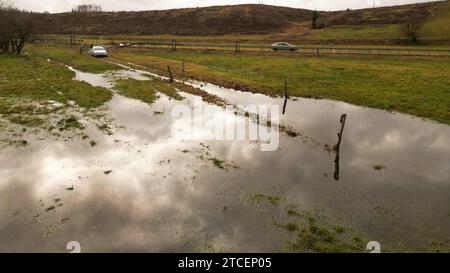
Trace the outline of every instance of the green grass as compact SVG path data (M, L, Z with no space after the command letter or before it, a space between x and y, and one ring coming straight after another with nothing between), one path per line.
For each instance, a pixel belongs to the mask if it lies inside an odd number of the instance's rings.
M309 218L306 223L299 227L297 223L291 221L283 227L288 231L291 232L297 231L297 236L295 240L288 243L288 249L293 252L324 253L362 253L364 249L362 241L359 237L356 237L351 240L341 238L345 231L345 229L339 226L334 228L323 224L319 224L315 218Z
M27 127L38 127L42 126L45 122L46 121L41 118L32 116L10 116L6 118L10 121L10 122L21 125Z
M276 56L240 55L215 52L203 52L181 51L173 52L149 50L127 49L113 53L121 58L149 67L149 70L164 73L166 67L169 63L176 71L180 71L182 60L186 62L186 73L182 74L178 72L175 76L179 78L187 78L191 77L225 86L264 93L270 95L283 95L284 79L288 81L289 95L311 98L340 100L353 104L388 110L392 110L432 119L445 123L450 124L450 98L449 94L450 78L450 64L449 60L401 59L390 57L382 58L349 58L282 57Z
M273 206L277 206L280 204L281 198L281 197L269 195L261 194L251 194L249 199L257 204L266 203L268 203Z
M73 67L78 70L85 72L94 73L102 73L111 70L115 70L120 68L114 65L107 62L103 59L98 59L91 56L87 54L86 49L83 54L79 54L79 47L73 46L40 46L28 45L25 50L28 53L34 56L39 56L46 59L50 59L53 61L65 64Z
M438 8L437 8L435 16L425 24L421 32L421 38L430 39L443 39L450 40L450 2L446 1L439 4Z
M86 83L73 80L75 73L58 64L51 63L42 58L32 55L29 57L20 57L0 55L0 74L4 80L0 84L0 97L11 99L3 102L10 105L2 105L0 112L4 113L9 110L15 110L18 112L33 112L37 108L33 106L20 107L20 101L12 103L12 100L18 99L21 100L26 99L39 102L51 100L64 103L69 101L73 101L78 105L85 108L94 108L99 106L110 100L112 96L111 92L103 88L94 87Z
M73 116L66 119L62 119L58 122L57 126L58 125L60 131L63 131L75 129L84 129L84 126Z
M75 73L59 64L49 62L39 54L30 53L26 56L20 56L0 55L0 118L7 120L11 123L22 126L22 128L5 123L6 128L1 136L7 137L4 141L0 141L8 145L14 145L23 134L28 132L27 128L35 128L31 133L36 133L40 129L50 132L55 136L61 136L52 130L66 131L70 130L74 135L85 128L76 119L68 115L69 108L83 114L84 110L77 107L78 105L88 111L99 107L112 98L112 93L106 89L92 86L87 83L73 80ZM71 105L75 102L75 107ZM5 132L15 132L10 134Z
M133 79L122 79L117 81L116 82L115 87L121 94L130 98L137 99L150 104L154 102L158 97L156 92L160 92L174 99L180 100L183 98L177 93L176 89L167 82L155 79L147 81L140 81Z
M376 26L372 25L360 25L356 26L339 26L325 29L308 38L319 39L335 39L339 40L342 39L347 40L376 39L380 40L389 39L398 39L407 38L402 32L400 25L380 25Z

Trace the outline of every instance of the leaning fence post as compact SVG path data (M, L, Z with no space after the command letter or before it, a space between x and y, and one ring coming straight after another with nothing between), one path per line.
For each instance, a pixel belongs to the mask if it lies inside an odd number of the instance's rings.
M285 80L284 92L284 96L285 98L283 108L283 112L282 114L284 115L286 111L287 103L289 96L288 97L288 92L287 81Z
M338 141L334 149L336 153L335 164L335 171L334 176L335 180L339 180L340 178L340 148L344 130L347 117L347 114L343 114L340 119L341 127L340 131L338 134Z
M185 71L185 62L183 59L182 63L182 67L181 72L184 73Z
M285 95L285 99L288 99L289 98L288 93L287 80L285 80L285 84L284 88L285 94L284 92Z
M166 66L168 67L169 78L169 82L172 83L173 81L173 77L170 65Z

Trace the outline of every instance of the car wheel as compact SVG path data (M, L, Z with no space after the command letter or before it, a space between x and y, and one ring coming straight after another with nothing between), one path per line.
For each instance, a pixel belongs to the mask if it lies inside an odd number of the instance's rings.
M275 51L275 52L279 50L275 48L272 50Z

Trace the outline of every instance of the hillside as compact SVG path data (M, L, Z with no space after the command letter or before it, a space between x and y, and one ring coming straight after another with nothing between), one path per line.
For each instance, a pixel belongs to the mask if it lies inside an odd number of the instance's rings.
M376 43L395 43L407 41L401 30L401 24L407 20L412 14L420 16L427 20L421 35L421 39L431 39L450 40L450 2L445 1L378 8L329 12L319 12L319 18L318 23L324 28L319 30L311 30L311 21L313 11L301 9L263 5L244 5L222 6L155 11L125 12L69 13L51 14L44 14L34 13L29 15L33 17L36 34L114 35L185 35L198 36L239 34L243 35L252 34L266 34L277 40L297 41L307 39L308 41L343 40Z
M292 22L310 20L313 11L263 5L237 5L235 6L220 6L201 8L182 9L159 11L123 12L77 13L47 14L35 14L35 32L42 34L82 34L101 35L124 34L144 35L151 34L208 35L219 35L235 33L248 34L277 33L286 27Z
M391 40L406 39L401 24L411 12L418 13L426 19L426 23L418 35L422 41L431 40L437 40L450 41L450 35L450 1L437 2L414 5L356 11L348 12L348 16L345 16L345 12L338 12L329 16L329 27L325 29L307 37L308 39L349 40ZM366 14L365 18L362 14Z

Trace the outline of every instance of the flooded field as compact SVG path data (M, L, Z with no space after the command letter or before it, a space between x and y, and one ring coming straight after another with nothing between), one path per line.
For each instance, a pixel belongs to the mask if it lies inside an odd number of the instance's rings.
M315 244L304 247L301 235L341 246L344 242L364 251L368 241L379 241L384 251L449 251L450 244L450 126L406 115L360 107L334 101L290 98L280 122L286 130L280 133L279 148L273 152L262 152L258 141L181 141L173 137L172 130L181 121L171 115L172 108L181 104L194 109L197 96L180 91L183 101L173 100L162 93L153 105L125 97L114 91L114 79L125 78L147 81L156 76L147 72L124 68L120 71L93 74L76 71L76 79L113 90L114 96L107 106L107 118L111 120L111 132L107 133L85 120L85 133L93 140L89 143L79 138L63 141L46 141L32 135L27 138L29 144L23 147L6 147L0 151L0 251L67 252L66 246L69 241L79 241L84 252L276 252L323 250ZM278 105L283 109L284 99L226 89L211 84L192 81L190 84L235 105ZM333 147L337 143L341 114L348 114L340 150L338 177ZM320 238L310 224L315 223L332 236L332 240ZM250 114L238 117L238 122L253 122ZM213 104L218 114L228 115L223 107Z

